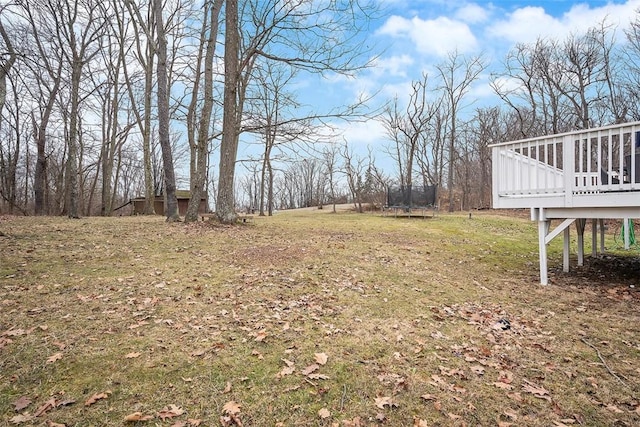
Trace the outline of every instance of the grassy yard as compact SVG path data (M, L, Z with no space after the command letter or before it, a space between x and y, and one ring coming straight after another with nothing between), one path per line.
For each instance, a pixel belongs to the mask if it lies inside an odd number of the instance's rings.
M636 257L616 255L587 260L586 266L568 275L557 271L561 264L558 241L551 246L551 286L538 285L536 226L526 218L506 214L442 215L425 219L384 217L376 214L330 213L327 209L284 212L232 228L205 223L167 225L160 217L87 218L83 219L0 217L0 425L71 426L485 426L640 425L640 271Z

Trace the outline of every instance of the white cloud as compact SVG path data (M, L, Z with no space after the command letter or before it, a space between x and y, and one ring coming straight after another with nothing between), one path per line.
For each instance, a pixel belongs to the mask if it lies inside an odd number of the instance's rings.
M497 37L506 39L512 42L533 42L544 32L555 35L562 30L562 25L558 20L547 14L542 7L525 7L516 10L509 15L507 19L498 22L488 29L488 33Z
M512 43L530 43L541 37L564 38L571 34L579 34L596 25L605 19L609 23L617 26L621 29L626 28L640 6L640 0L630 0L623 4L607 4L601 7L592 7L587 4L577 4L561 16L557 17L551 16L541 7L525 7L517 9L507 15L505 19L496 22L488 28L487 33L492 36L505 39Z
M352 122L345 125L339 125L339 127L345 140L352 144L368 146L376 145L387 139L386 132L382 124L379 120L371 119L365 122Z
M489 15L488 11L484 8L474 3L470 3L462 6L457 10L455 14L456 18L460 20L471 24L475 24L484 22L489 19Z
M426 20L416 17L409 19L398 16L391 16L379 30L379 34L397 37L407 37L413 42L418 52L442 57L455 50L461 53L475 50L477 46L477 41L468 25L463 22L442 16L434 19Z
M412 88L412 83L409 79L405 81L392 84L384 84L381 90L381 95L384 99L389 100L393 99L397 97L401 105L407 102L409 98Z
M411 67L415 61L409 54L403 54L384 58L381 58L376 61L375 68L376 72L385 76L392 76L407 77L407 69Z

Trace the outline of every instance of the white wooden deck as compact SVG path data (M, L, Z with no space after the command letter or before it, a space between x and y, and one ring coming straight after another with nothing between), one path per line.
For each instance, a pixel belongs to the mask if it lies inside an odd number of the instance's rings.
M492 145L493 199L493 208L531 208L531 220L538 221L541 283L548 284L547 263L547 244L562 232L564 237L564 270L569 271L569 233L571 224L576 223L578 235L578 264L582 265L584 253L584 230L587 218L593 220L592 251L595 256L597 245L596 223L601 225L604 218L640 218L640 122L622 124ZM600 250L604 251L604 232L601 226ZM554 219L563 221L552 231L551 223Z

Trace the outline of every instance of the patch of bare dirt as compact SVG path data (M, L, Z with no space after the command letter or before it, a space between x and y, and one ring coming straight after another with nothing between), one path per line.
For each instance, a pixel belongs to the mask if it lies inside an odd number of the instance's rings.
M602 287L606 288L614 286L625 286L636 292L640 289L640 256L625 255L607 254L599 257L586 257L584 266L578 267L572 265L571 271L568 273L563 272L561 265L554 269L550 269L550 275L554 283L561 285L569 285L591 287Z

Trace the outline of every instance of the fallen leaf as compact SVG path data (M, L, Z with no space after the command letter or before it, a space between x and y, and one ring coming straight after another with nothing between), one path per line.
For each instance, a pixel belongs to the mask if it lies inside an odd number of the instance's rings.
M387 396L383 396L381 397L376 397L375 400L375 406L379 408L380 409L385 409L385 406L389 406L389 408L395 407L399 406L393 401L392 397Z
M194 427L199 427L202 422L202 420L200 419L187 419L188 424Z
M56 407L56 402L55 398L52 397L39 407L34 414L35 417L38 417L42 415L48 411Z
M515 393L511 393L507 394L508 397L513 400L520 403L523 402L523 399L520 393L518 392L513 392Z
M222 393L225 394L227 394L231 392L232 390L232 385L230 381L227 381L226 384L225 388Z
M362 419L360 417L356 417L351 420L343 420L342 422L342 426L345 427L363 427Z
M144 415L140 412L134 412L134 413L127 415L124 419L125 422L130 422L147 421L152 419L155 417L152 415Z
M313 373L306 376L310 379L322 380L326 380L330 379L330 377L324 374L317 373Z
M137 358L142 354L137 352L136 352L132 352L125 355L126 360L127 359L130 359Z
M268 334L264 331L259 331L261 332L258 332L254 340L257 342L262 342L266 339L267 335Z
M46 361L47 364L50 364L55 362L63 357L63 353L62 352L58 352L49 357Z
M72 399L64 399L66 400L56 401L56 407L67 406L71 405L76 403L76 401Z
M13 402L14 409L17 413L21 411L27 407L32 403L31 399L25 396L20 397L20 398Z
M608 404L606 407L607 410L611 412L620 414L625 412L619 408L615 405L611 404Z
M281 378L285 376L290 375L295 371L295 367L293 366L289 366L291 367L284 367L277 375L276 373L276 378Z
M533 394L535 397L549 399L548 395L549 393L547 390L542 387L537 386L533 384L526 380L524 380L525 382L522 386L523 390L526 392Z
M84 404L86 406L90 406L102 399L104 399L108 398L108 397L107 393L96 393L87 399Z
M10 421L13 424L20 424L22 423L31 421L34 417L30 415L26 414L20 414L11 418Z
M428 424L425 420L419 419L414 417L413 427L429 427Z
M175 423L170 426L171 427L187 427L187 422L185 421L176 421Z
M289 367L291 367L295 365L295 363L287 359L280 359Z
M327 363L328 359L328 356L324 353L315 353L315 360L319 365L323 365L323 366Z
M313 365L308 366L301 371L301 373L305 376L307 376L319 369L319 365L315 364L311 364Z
M228 401L223 407L223 413L230 415L236 415L240 413L241 409L241 405L234 401Z
M480 365L475 365L470 367L471 371L478 375L484 375L485 371L485 368Z
M318 411L318 413L319 417L323 419L329 418L331 415L329 410L325 408L323 408Z
M435 399L437 399L435 395L429 394L424 394L426 395L422 395L421 398L427 401L437 400Z
M511 409L508 409L503 412L507 417L508 417L514 421L517 421L518 419L518 414L515 410Z
M502 382L494 382L493 385L499 388L507 390L512 390L514 387L510 384L509 384Z
M507 384L511 384L513 381L513 373L509 371L503 371L505 370L501 371L500 372L498 381Z
M163 421L167 420L165 419L176 417L182 415L185 411L180 407L176 405L172 404L165 407L157 413L158 417Z
M58 423L54 422L50 420L48 420L47 423L47 427L66 427L66 424Z
M142 321L135 324L131 324L133 325L128 326L128 329L133 330L148 324L150 323L146 321Z

